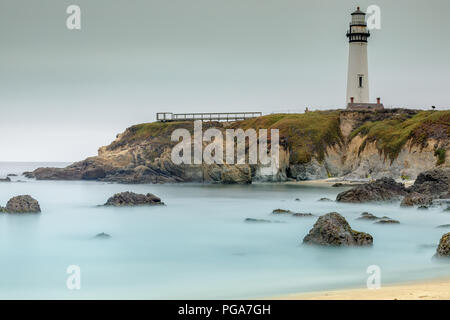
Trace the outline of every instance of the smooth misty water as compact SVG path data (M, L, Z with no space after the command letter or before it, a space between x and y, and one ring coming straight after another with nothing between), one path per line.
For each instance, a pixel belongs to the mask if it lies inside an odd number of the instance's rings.
M242 298L265 297L289 293L350 287L363 287L366 283L366 267L375 264L382 268L382 284L450 275L450 265L436 263L431 259L436 249L422 245L436 244L447 230L434 228L438 225L450 223L450 214L437 207L426 211L400 208L398 203L378 205L343 204L317 201L321 197L335 198L336 194L346 188L317 187L283 184L238 186L181 184L173 185L125 185L94 182L64 181L37 181L16 177L27 182L0 183L0 205L4 206L10 197L20 194L29 194L40 201L42 213L38 215L0 215L0 298ZM275 216L270 214L276 207L301 212L310 212L318 215L333 211L343 214L354 229L371 233L374 237L374 248L321 248L301 246L301 241L317 219ZM151 192L161 197L168 206L129 208L97 207L115 193L127 190L142 193ZM71 291L66 288L66 268L70 265L79 265L81 269L81 290ZM371 222L355 220L363 211L400 220L401 225L375 225ZM44 164L0 163L0 178L8 173L19 173ZM253 224L243 222L246 217L285 221L285 223ZM99 232L111 234L113 238L106 240L91 239Z

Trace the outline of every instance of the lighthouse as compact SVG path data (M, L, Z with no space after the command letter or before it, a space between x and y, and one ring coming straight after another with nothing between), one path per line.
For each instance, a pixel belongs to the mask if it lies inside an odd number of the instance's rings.
M377 103L371 104L369 98L368 60L367 50L368 40L370 33L367 29L367 24L365 18L365 13L357 6L357 10L351 13L351 20L349 28L346 34L349 42L349 55L348 64L347 87L347 94L346 101L348 109L369 109L371 110L383 108L379 98L377 98Z

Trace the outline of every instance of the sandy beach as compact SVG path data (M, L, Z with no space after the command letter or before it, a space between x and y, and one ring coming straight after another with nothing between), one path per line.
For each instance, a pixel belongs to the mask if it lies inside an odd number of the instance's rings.
M297 294L293 294L272 298L276 300L450 300L450 278L443 279L439 279L422 282L401 284L397 285L383 286L379 289L369 289L365 288L330 291Z

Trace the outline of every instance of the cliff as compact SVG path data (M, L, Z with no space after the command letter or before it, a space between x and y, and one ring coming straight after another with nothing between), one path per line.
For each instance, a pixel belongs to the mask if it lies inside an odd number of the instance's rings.
M345 179L361 179L387 177L409 179L415 179L420 172L439 167L450 167L448 150L450 143L450 111L422 111L402 109L388 109L375 112L334 110L330 111L318 111L301 114L273 114L243 121L227 123L221 122L203 122L203 130L214 127L223 132L227 129L279 129L280 139L279 170L275 173L267 174L263 172L261 165L216 165L175 165L171 160L171 150L177 142L171 142L171 134L175 129L184 128L193 134L193 122L159 122L140 124L128 128L109 145L100 148L97 156L88 158L64 168L40 168L25 174L29 177L48 180L95 180L132 183L194 182L249 183L253 181L284 181L289 179L304 180L338 177Z

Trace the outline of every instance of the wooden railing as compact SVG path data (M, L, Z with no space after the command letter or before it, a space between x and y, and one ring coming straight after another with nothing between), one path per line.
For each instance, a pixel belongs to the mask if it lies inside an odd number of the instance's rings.
M157 121L165 122L170 121L193 121L197 120L208 121L238 121L262 116L262 112L241 112L219 113L184 113L178 114L167 112L162 112L156 114Z

